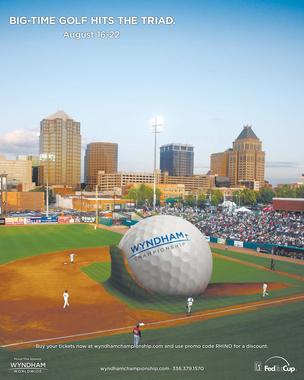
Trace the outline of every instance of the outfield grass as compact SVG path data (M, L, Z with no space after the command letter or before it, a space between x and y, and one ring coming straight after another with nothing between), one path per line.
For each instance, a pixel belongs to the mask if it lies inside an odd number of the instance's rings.
M102 263L98 262L99 263L93 263L85 267L81 267L81 269L86 275L92 279L97 282L102 283L106 281L110 278L111 272L111 263L105 263L107 262Z
M248 256L245 256L243 259L244 265L240 263L226 260L219 257L213 257L213 261L214 267L213 274L211 279L211 283L242 282L279 282L300 283L297 280L278 274L274 271L266 271L255 268L256 267L247 266L245 262L251 262L250 260L246 260Z
M20 379L20 375L9 374L7 370L10 362L16 357L38 357L47 362L48 371L38 378L45 379L71 379L75 380L86 379L93 380L103 378L119 380L124 379L136 380L140 379L153 380L188 379L223 380L240 380L273 379L278 380L290 378L296 380L303 379L303 373L304 367L302 338L300 332L304 330L304 307L303 302L262 309L248 313L226 316L176 327L148 330L143 329L142 343L152 347L135 349L129 348L96 349L94 345L109 345L132 344L132 333L118 335L72 343L86 345L92 344L92 349L58 349L48 350L34 349L20 350L16 353L4 350L0 351L0 379ZM293 374L277 373L258 373L254 371L254 361L264 361L274 355L282 356L298 369ZM169 367L169 371L163 372L109 372L105 374L100 371L100 367L123 367L152 367L160 366ZM236 349L215 349L191 348L185 349L185 345L207 345L210 344L237 344L242 346ZM205 366L205 372L182 372L173 370L173 366ZM249 344L256 345L267 345L266 348L257 349L241 348ZM169 349L164 346L171 345L183 345L183 348ZM37 375L25 375L24 378L37 378ZM163 345L154 349L153 345Z
M22 258L65 249L73 249L118 244L121 235L110 231L99 229L95 231L92 226L84 225L43 225L39 226L6 227L0 229L0 264ZM120 260L112 277L112 281L108 281L110 268L110 264L93 263L82 270L95 281L103 284L109 292L113 294L132 307L159 310L171 313L183 313L185 309L185 297L171 297L152 295L137 286L125 269L123 261ZM214 262L214 269L211 283L236 282L288 282L292 287L271 293L271 296L286 295L303 291L303 285L296 280L281 276L274 272L266 272L238 263L231 262L215 257ZM201 310L232 305L233 304L260 300L260 295L217 297L207 298L201 297L197 299L194 306L195 310ZM213 249L219 253L239 258L243 261L254 262L266 266L269 260L235 252ZM285 265L283 269L287 270L290 265L292 269L301 265L282 263ZM117 277L117 273L121 269L123 277Z
M122 235L111 231L100 229L94 230L92 226L81 224L73 225L47 225L11 227L0 227L0 265L15 260L46 253L68 249L89 248L101 246L114 245L118 244Z
M130 306L137 309L140 308L163 311L168 313L177 314L184 313L186 305L186 297L177 297L152 294L146 291L135 283L126 269L122 257L122 252L113 246L110 251L112 264L112 271L110 279L102 285L113 295ZM274 291L271 290L271 286L269 286L270 298L299 293L304 291L304 283L276 273L262 270L242 264L228 261L219 257L214 257L214 268L211 283L237 283L260 282L262 290L262 282L275 282L288 283L290 287ZM261 300L261 293L249 295L221 296L206 297L206 296L195 297L193 311L205 310Z
M75 379L99 379L103 377L111 379L159 379L164 380L176 378L184 379L229 380L273 379L278 380L288 378L303 379L303 349L301 332L304 327L303 317L304 309L303 303L293 303L241 314L192 323L184 326L143 331L143 343L150 345L159 344L165 345L180 344L249 344L268 344L268 348L262 350L196 349L142 348L138 350L107 349L65 350L22 350L15 352L0 349L0 379ZM93 247L118 244L121 235L113 232L99 229L95 231L90 225L46 225L40 226L6 227L0 229L0 264L22 258L61 250ZM154 296L136 286L120 261L117 261L119 271L112 279L108 278L111 267L111 263L93 263L81 269L89 276L97 282L101 283L112 293L132 307L165 311L173 314L185 312L185 298ZM304 291L304 283L273 272L264 271L215 257L214 262L214 270L211 282L287 282L291 287L274 292L270 292L270 299L277 296L293 294ZM9 363L17 357L38 357L47 362L48 371L40 375L15 375L8 371ZM254 361L264 361L272 355L284 356L292 365L297 366L297 372L291 375L278 373L262 374L254 372ZM193 311L208 309L261 300L261 294L248 296L200 298L195 300ZM98 367L126 366L169 366L171 371L161 372L114 372L102 373ZM131 333L78 342L82 344L129 344L132 340ZM269 268L269 259L228 251L213 249L217 253L260 265ZM277 270L303 275L303 266L295 264L276 261ZM205 366L205 372L181 372L172 370L173 366L193 366Z
M269 269L270 267L270 258L261 257L255 256L249 254L237 252L233 251L233 247L231 247L227 250L228 251L216 248L212 248L213 252L237 259L242 260L263 266ZM293 274L300 275L304 276L304 265L299 264L295 261L296 262L289 262L281 261L274 259L275 263L275 267L277 271L282 271L287 272Z

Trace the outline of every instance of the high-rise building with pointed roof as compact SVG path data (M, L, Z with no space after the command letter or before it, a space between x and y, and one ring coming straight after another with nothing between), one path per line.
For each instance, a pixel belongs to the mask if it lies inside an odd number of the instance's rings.
M46 183L47 176L50 185L63 185L75 187L78 187L81 181L80 179L81 171L81 146L80 123L74 120L63 111L59 111L42 120L40 124L40 154L44 154L47 159L41 161L42 168L39 181L41 185ZM51 155L52 159L48 159L49 155Z
M265 178L265 153L262 149L262 143L249 125L245 125L239 135L233 143L233 147L223 152L211 154L210 165L212 174L216 175L229 177L232 186L243 185L247 187L258 188L263 186Z

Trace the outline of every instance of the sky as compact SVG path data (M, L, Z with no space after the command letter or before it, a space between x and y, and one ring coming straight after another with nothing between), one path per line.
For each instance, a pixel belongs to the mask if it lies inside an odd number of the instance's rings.
M153 139L150 122L153 117L161 114L164 120L163 130L158 136L158 145L175 142L194 145L195 173L207 173L210 163L210 154L230 148L244 125L250 124L256 134L262 141L266 156L266 179L274 184L299 181L304 169L304 42L304 0L271 1L167 0L110 0L69 0L46 2L35 0L0 0L0 41L2 49L0 64L0 102L1 108L0 131L0 153L12 158L17 154L38 154L39 121L58 110L63 110L81 124L83 151L87 143L95 141L117 142L119 146L119 171L153 171ZM117 16L135 17L152 16L174 18L174 25L118 25ZM62 25L58 23L59 17L79 17L109 16L115 19L115 25ZM56 25L10 25L9 18L18 16L56 16ZM64 32L94 32L99 31L116 31L120 33L119 38L98 38L86 39L64 38Z

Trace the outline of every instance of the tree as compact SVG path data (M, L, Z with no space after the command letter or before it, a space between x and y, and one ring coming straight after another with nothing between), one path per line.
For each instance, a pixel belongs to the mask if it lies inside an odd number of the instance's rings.
M276 188L275 193L276 197L287 198L294 198L297 196L296 189L289 185L283 185L282 187Z
M234 191L233 194L233 202L235 202L238 206L245 205L251 205L255 204L257 200L257 196L255 191L250 189L245 188L240 191Z
M130 188L126 196L124 197L126 198L134 200L137 206L141 207L146 204L152 205L153 203L153 189L149 186L147 186L143 184L142 184L138 186L140 187L134 187ZM161 193L159 189L156 189L156 196L157 204L159 204L160 198Z
M194 195L187 195L186 197L185 195L184 204L184 205L192 207L196 205L195 204L196 200Z
M223 195L221 191L219 190L211 190L211 205L216 206L221 203L223 202Z
M135 201L137 207L138 205L139 200L138 197L138 190L135 188L131 188L130 190L129 188L127 195L123 198L131 199Z
M198 196L197 201L197 207L202 208L206 205L206 194L202 193Z
M299 198L304 198L304 185L300 185L296 190L296 197Z
M263 204L267 204L271 203L273 198L275 195L274 191L272 189L268 188L262 188L257 194L256 198L258 202L262 203Z
M254 190L248 189L242 189L241 193L240 191L240 196L241 204L244 205L252 205L256 203L256 194Z

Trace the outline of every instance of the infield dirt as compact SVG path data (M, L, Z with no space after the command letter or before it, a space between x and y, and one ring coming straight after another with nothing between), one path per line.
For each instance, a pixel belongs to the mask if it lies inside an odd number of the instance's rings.
M93 262L110 262L110 257L107 247L95 249L84 249L73 251L77 254L74 265L69 262L69 250L26 259L0 266L0 276L3 280L0 284L0 303L2 311L0 317L0 330L1 344L6 344L13 341L46 338L61 335L69 335L101 329L109 329L125 325L131 325L141 320L153 321L168 317L165 313L132 309L107 292L103 287L89 278L79 268L88 265ZM70 295L70 307L63 309L63 293L66 288Z
M14 342L48 338L78 334L92 331L109 330L133 325L140 320L150 323L172 319L172 314L155 311L131 308L106 291L102 285L95 282L79 269L94 262L110 262L110 257L108 247L95 248L75 250L76 256L74 265L69 262L70 250L41 255L13 262L0 266L0 305L2 311L0 317L0 329L1 345L9 344ZM217 296L252 294L261 292L261 283L256 283L242 284L211 284L203 295L208 297ZM63 290L68 290L70 297L70 307L63 309ZM280 283L271 283L272 289L280 289L288 285Z

